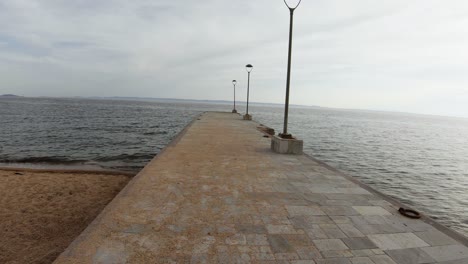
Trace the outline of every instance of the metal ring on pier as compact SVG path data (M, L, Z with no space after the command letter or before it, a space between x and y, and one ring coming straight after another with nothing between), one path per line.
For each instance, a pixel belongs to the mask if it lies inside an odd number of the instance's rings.
M410 218L417 219L421 218L421 217L420 213L414 210L410 209L406 209L401 207L398 211L403 215Z

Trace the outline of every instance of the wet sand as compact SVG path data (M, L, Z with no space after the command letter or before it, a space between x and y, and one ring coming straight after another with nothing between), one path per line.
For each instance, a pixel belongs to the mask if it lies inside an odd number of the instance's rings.
M101 172L42 171L21 169L17 170L5 169L0 169L0 263L51 263L89 224L126 184L131 179L131 175L117 174L112 174Z

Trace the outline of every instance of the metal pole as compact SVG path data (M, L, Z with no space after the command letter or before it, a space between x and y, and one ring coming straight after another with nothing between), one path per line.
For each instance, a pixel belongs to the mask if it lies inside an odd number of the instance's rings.
M235 90L236 84L232 84L234 85L234 110L236 110L236 103L235 94Z
M246 113L248 116L249 111L248 113L249 107L249 90L250 76L250 72L248 72L248 82L247 97L247 104Z
M290 19L289 40L288 61L287 73L286 94L285 104L284 125L283 130L282 137L290 137L290 136L287 132L288 119L289 101L290 80L291 68L291 62L292 46L293 26L293 19L294 9L290 8Z

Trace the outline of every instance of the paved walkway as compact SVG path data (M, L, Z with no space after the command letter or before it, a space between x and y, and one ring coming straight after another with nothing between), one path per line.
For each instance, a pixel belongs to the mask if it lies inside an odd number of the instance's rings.
M56 263L302 263L464 263L468 263L468 248L437 229L430 222L405 218L399 215L396 205L392 205L381 196L306 156L296 156L273 154L269 149L270 140L256 129L257 123L242 120L238 114L207 113L194 122L180 138L169 145L164 152L146 166L71 246L57 259Z

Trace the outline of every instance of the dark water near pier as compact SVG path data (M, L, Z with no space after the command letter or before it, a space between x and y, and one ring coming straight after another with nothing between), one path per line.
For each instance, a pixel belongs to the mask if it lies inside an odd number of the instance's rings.
M305 141L305 152L359 179L380 191L417 208L446 225L468 236L468 119L381 112L302 108L292 108L290 112L290 132ZM133 171L138 171L164 147L187 124L199 113L210 110L231 111L231 105L179 102L131 101L108 100L8 98L0 100L0 166L55 166L99 168ZM283 109L279 107L263 106L251 106L250 111L255 120L279 131L282 127Z

